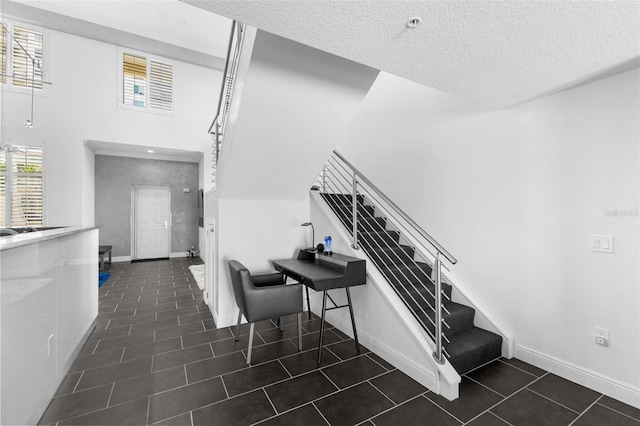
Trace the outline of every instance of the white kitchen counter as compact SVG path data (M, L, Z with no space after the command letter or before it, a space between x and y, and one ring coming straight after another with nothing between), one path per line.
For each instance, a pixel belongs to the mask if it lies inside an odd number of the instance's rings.
M2 375L1 383L0 424L36 424L44 412L95 325L98 309L98 230L94 227L69 227L0 237L0 367Z

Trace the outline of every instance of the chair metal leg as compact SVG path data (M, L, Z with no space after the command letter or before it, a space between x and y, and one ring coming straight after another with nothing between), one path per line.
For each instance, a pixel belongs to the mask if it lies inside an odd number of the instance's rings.
M284 328L283 329L284 325L283 317L279 317L278 319L278 323L280 332L283 332Z
M254 327L254 323L250 323L249 339L247 357L247 364L251 364L252 348L253 341Z
M298 336L298 352L302 351L302 324L301 326L302 320L302 314L301 312L297 314L297 318Z
M238 319L236 328L236 332L235 341L238 341L239 339L240 329L242 316L242 312L240 311L238 315Z

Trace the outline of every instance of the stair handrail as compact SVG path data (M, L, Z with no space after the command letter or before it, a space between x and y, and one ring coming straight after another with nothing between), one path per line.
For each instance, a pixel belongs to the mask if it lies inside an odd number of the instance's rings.
M434 293L434 309L435 317L433 322L434 326L434 336L435 350L432 356L437 364L445 364L444 350L442 341L443 337L442 327L443 323L442 282L442 275L441 271L442 265L441 255L452 264L457 264L457 259L450 253L391 200L374 184L343 156L334 149L333 153L352 173L352 212L352 246L355 250L359 250L358 243L358 183L365 183L367 192L371 191L384 202L400 217L407 223L436 250L431 276L431 280L435 286ZM322 185L326 194L326 183L327 175L325 166L322 172Z
M224 67L217 110L216 114L207 132L213 135L213 150L212 154L213 158L212 165L213 169L212 176L212 180L214 188L216 187L216 177L220 151L223 140L227 118L235 85L235 80L238 69L239 56L242 48L245 24L233 20L232 22L227 50L227 54Z
M225 63L223 71L223 76L221 84L220 91L219 100L216 114L208 130L208 133L213 134L212 130L217 123L222 111L223 111L223 107L225 96L226 79L229 69L230 64L232 60L231 53L233 47L235 28L236 30L237 21L232 21L229 39L227 50Z
M392 201L375 185L363 174L356 168L338 152L334 149L333 153L350 168L357 177L368 186L382 199L391 207L427 241L435 248L437 252L443 255L451 264L457 264L457 259L452 255L430 235L425 231L400 208ZM354 245L357 245L354 240Z

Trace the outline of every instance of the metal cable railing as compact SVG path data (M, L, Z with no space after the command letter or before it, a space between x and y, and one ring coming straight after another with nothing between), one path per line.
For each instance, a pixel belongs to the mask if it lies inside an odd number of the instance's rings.
M451 329L442 316L450 313L444 305L442 299L451 300L442 289L441 277L442 257L454 265L458 261L439 244L343 157L335 150L316 181L316 186L336 214L352 235L352 248L357 249L362 248L381 271L416 319L435 342L436 350L433 355L437 363L444 363L443 356L450 357L441 341L450 342L444 330ZM375 215L374 206L388 212L417 240L425 242L435 250L433 266L414 260L415 248L401 243L400 232L387 229L388 220Z
M212 174L212 181L215 189L218 163L220 152L222 145L229 111L235 85L235 81L238 69L239 58L242 48L245 24L233 20L231 28L227 53L220 93L217 112L215 117L209 128L208 132L213 135L212 154L213 158L212 165L213 169Z

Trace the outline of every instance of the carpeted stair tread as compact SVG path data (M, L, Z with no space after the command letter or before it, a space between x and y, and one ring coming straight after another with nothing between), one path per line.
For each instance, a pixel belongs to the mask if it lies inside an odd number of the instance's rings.
M378 266L387 268L398 263L409 263L413 261L413 249L408 246L402 246L380 249L375 250L365 244L362 244L366 252L370 255L372 259Z
M502 337L489 331L477 327L473 327L448 337L451 342L445 344L446 350L450 357L449 361L459 374L461 375L477 367L495 359L501 357Z
M358 240L364 243L371 243L367 246L377 248L379 247L372 243L375 243L385 242L384 245L398 246L400 238L400 233L396 231L382 230L377 231L363 230L358 230Z

